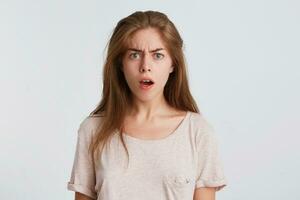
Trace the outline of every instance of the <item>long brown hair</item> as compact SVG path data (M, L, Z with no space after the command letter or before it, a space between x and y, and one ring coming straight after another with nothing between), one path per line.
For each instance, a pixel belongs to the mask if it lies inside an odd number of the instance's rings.
M102 98L98 106L90 113L89 117L95 117L100 116L101 126L98 126L97 132L94 137L89 148L89 152L93 154L93 161L99 158L99 153L102 153L104 147L115 131L120 131L117 133L123 133L123 124L127 110L132 104L132 97L131 92L121 69L123 56L126 51L129 39L136 31L147 28L156 28L159 32L171 56L173 62L174 70L169 76L163 92L165 98L169 105L180 110L191 111L199 113L198 108L190 92L187 77L187 72L183 50L183 41L178 31L175 26L165 14L157 11L137 11L120 20L117 24L108 43L108 48L103 71L103 87ZM129 159L129 154L123 138L123 134L119 134L120 138Z

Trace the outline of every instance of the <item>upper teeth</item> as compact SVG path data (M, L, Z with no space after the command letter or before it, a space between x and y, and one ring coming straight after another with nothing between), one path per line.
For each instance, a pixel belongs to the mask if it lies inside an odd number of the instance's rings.
M143 80L143 82L151 82L151 80Z

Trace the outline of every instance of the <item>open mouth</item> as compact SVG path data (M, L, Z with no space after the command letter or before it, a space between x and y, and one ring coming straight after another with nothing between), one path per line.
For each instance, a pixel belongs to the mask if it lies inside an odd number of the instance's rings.
M144 81L140 81L140 84L147 86L154 84L154 82L150 80L142 80Z

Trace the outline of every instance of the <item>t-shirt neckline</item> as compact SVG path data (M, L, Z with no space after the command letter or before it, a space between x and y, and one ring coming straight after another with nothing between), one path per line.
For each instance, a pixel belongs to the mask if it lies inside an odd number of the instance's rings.
M175 130L171 133L165 137L164 138L156 139L143 139L131 136L127 134L126 133L126 132L123 133L124 137L128 139L129 141L141 143L155 143L167 141L171 139L180 133L183 128L187 122L190 114L190 110L189 112L188 110L185 116L181 121Z

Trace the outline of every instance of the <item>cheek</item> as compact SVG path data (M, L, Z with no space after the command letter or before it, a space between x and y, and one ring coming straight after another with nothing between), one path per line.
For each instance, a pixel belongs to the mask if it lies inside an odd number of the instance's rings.
M126 80L129 84L133 81L133 76L131 72L127 70L124 70L123 73Z
M123 62L122 65L122 69L123 73L126 78L130 78L131 74L132 76L133 71L133 67L129 65L127 64L129 63Z
M134 68L133 67L125 66L123 68L123 73L126 80L129 86L130 85L135 84L133 83L137 80L136 79L135 77L137 76L136 72L137 73L134 69L133 71Z
M169 69L167 70L163 70L165 71L161 72L157 78L158 78L161 85L164 86L165 86L165 85L168 80L170 73L169 74Z

